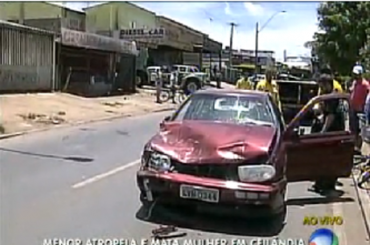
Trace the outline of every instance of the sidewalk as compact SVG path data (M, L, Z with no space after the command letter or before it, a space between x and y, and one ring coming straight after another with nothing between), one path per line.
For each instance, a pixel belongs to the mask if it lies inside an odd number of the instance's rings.
M71 125L120 117L140 115L153 112L174 109L176 105L170 103L156 104L153 92L141 90L140 92L132 95L92 98L86 98L64 93L43 93L23 94L1 95L0 98L1 119L0 124L5 130L2 135L0 131L0 139L6 135L21 132L25 132L52 128L58 125Z
M370 184L368 183L364 185L364 188L366 189L361 189L356 186L358 193L360 201L360 205L364 214L367 225L367 228L370 229ZM363 142L362 151L363 154L366 155L370 155L370 144L365 142ZM354 174L354 180L357 181L358 175L356 174Z

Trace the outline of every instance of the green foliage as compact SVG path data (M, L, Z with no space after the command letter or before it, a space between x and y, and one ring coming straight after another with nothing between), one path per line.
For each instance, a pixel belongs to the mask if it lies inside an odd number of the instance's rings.
M341 74L350 74L351 70L356 61L362 60L365 64L370 64L370 41L368 41L368 35L370 35L370 2L322 2L317 10L320 31L314 34L314 40L305 44L306 46L310 47L320 60L322 62L329 64L335 70ZM366 59L361 58L366 56Z

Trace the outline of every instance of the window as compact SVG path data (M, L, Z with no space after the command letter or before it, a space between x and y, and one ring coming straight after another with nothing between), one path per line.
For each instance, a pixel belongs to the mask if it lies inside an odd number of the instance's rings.
M136 27L136 22L134 21L132 21L130 25L131 25L131 29L135 29Z
M258 125L271 126L275 125L275 120L267 103L261 99L249 96L228 95L208 94L200 94L196 95L193 95L176 114L174 121L191 120L196 120L221 122L244 125Z

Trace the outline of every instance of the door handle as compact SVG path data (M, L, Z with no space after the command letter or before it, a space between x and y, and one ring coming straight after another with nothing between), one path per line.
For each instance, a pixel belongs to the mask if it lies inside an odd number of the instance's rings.
M350 143L354 141L351 139L344 139L346 140L341 140L341 143Z

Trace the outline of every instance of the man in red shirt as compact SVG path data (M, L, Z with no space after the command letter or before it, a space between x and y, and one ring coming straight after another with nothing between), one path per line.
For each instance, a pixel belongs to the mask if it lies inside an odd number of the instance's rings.
M356 146L355 150L357 153L361 153L361 149L362 141L360 135L360 119L358 115L363 113L367 95L369 90L369 82L362 77L363 69L361 65L355 65L352 72L354 79L350 88L350 101L352 109L349 113L350 113L350 127L351 131L355 133L356 137Z

